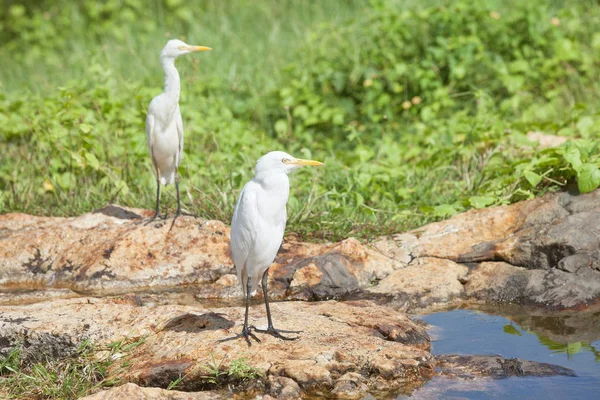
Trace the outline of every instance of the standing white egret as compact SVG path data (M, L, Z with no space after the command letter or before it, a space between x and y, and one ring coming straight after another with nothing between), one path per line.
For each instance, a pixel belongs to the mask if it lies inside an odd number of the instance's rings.
M287 216L286 207L289 195L289 180L287 175L294 170L303 166L319 166L324 164L317 161L298 159L284 152L272 151L257 160L254 177L243 188L234 211L230 234L232 254L238 277L244 291L246 303L244 325L242 332L238 335L220 341L236 339L243 336L251 346L249 336L261 342L250 330L248 323L249 298L256 293L261 277L268 322L267 330L263 330L252 327L256 331L270 334L281 339L290 340L296 339L283 336L279 332L296 333L300 332L277 330L273 327L267 293L267 284L268 270L276 255L283 239Z
M161 52L160 60L165 76L164 88L163 93L153 98L149 106L146 122L146 130L147 142L153 165L155 169L157 181L156 213L152 219L159 217L160 186L175 183L177 194L177 217L181 212L178 168L181 160L183 148L183 124L179 106L180 88L180 78L175 65L175 59L180 56L194 52L212 50L208 47L189 45L180 40L169 40Z

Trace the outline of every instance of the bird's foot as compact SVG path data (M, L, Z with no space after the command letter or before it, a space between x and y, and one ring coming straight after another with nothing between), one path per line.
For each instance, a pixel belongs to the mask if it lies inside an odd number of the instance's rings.
M268 334L275 337L280 339L285 340L291 341L299 339L299 337L290 337L282 335L281 333L299 334L303 332L301 331L285 330L276 329L272 326L270 326L266 329L260 329L253 326L250 328L252 328L257 332Z
M171 225L170 230L172 229L175 223L175 222L180 215L187 216L191 216L195 218L198 217L195 215L190 213L184 212L180 209L179 209L175 212Z
M231 337L219 340L216 342L220 343L228 341L235 340L241 337L244 337L249 347L251 346L251 344L250 337L255 340L259 343L262 341L250 330L250 327L247 328L244 328L241 333Z
M162 218L158 212L157 212L152 216L154 217L149 218L144 224L144 225L148 225L157 220Z

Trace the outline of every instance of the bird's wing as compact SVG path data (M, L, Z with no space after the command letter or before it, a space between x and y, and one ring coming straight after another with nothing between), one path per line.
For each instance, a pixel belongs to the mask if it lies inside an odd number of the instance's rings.
M235 208L232 221L230 237L231 241L232 256L235 264L239 281L245 293L246 289L246 281L249 275L246 264L254 247L254 242L256 238L258 226L257 188L255 183L251 181L244 186Z
M154 154L154 117L149 109L146 119L146 131L147 143L148 147L154 167L156 168L156 164Z
M178 149L176 161L176 166L178 167L182 158L183 154L184 137L182 117L180 111L179 106L177 106L176 117L176 122L178 137Z

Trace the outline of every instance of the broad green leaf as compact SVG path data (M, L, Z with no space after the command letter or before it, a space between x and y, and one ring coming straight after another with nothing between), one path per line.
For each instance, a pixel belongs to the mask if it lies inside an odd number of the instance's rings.
M589 117L590 116L585 116L580 119L577 123L577 128L581 134L585 136L589 134L593 128L595 124L593 118Z
M557 40L554 44L554 49L556 54L560 59L565 60L574 60L578 58L579 54L577 47L574 42L566 38Z
M497 199L495 197L483 196L473 196L469 198L469 203L475 208L483 208L494 203Z
M542 177L538 174L531 171L525 171L523 174L532 187L535 187L539 184L542 179Z
M581 166L578 172L577 177L578 188L581 193L586 193L590 192L594 190L600 186L600 170L597 166L592 164L586 163Z
M277 120L274 126L275 131L280 135L282 135L286 133L288 126L288 125L287 121L283 119L278 119L280 120Z
M91 125L84 123L83 123L79 125L79 129L85 134L89 133L92 129L93 127Z
M442 204L444 205L439 205L433 208L433 215L439 217L447 217L455 215L457 211L456 210L452 205L446 204Z
M425 214L429 214L433 213L434 209L434 208L428 205L420 205L419 208L420 211Z
M96 170L98 170L100 166L99 160L97 158L93 153L86 153L85 156L86 160L87 160L90 167Z
M566 161L569 162L575 171L578 171L582 164L581 157L581 155L579 149L573 146L570 146L565 152L563 156Z

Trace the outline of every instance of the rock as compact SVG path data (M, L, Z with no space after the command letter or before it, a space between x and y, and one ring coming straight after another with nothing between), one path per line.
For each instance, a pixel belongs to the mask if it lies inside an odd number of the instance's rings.
M103 209L74 218L40 218L38 223L31 222L35 217L24 217L22 221L13 214L0 216L0 285L27 288L57 287L86 292L115 293L137 288L213 282L224 274L234 272L229 255L228 228L219 221L206 221L184 216L177 219L171 230L172 220L158 222L148 225L143 224L142 216L147 215L148 211L110 206Z
M332 390L332 394L336 396L336 398L351 399L362 399L365 395L368 389L365 378L361 375L353 372L350 372L345 374L336 381L334 389Z
M173 219L157 221L146 226L144 218L151 215L151 211L112 206L73 218L56 218L36 217L23 214L8 214L0 216L0 288L61 288L74 290L81 293L108 295L149 288L179 287L183 285L200 285L199 298L235 298L241 294L230 255L229 230L223 223L181 215L173 224ZM382 279L395 269L404 266L400 248L395 250L396 256L390 258L352 238L338 243L311 244L289 240L285 241L270 271L270 284L274 298L320 299L337 298L369 285L372 279Z
M550 194L541 198L505 206L470 211L442 222L430 224L420 229L394 237L399 246L415 257L408 268L398 269L380 283L382 287L369 290L378 293L393 291L396 298L404 296L412 300L409 304L426 307L431 300L439 302L461 294L463 298L491 302L516 302L557 309L576 308L596 303L600 297L600 232L597 228L600 223L600 190L584 195L573 195L565 192ZM422 283L415 283L411 267L422 260L431 257L454 261L468 267L468 274L457 274L455 265L443 272L439 269L435 275L440 282L446 280L447 285L429 284L425 278ZM413 292L430 292L427 296L411 295ZM446 286L452 284L456 288L449 294ZM456 280L464 285L464 291L459 290Z
M430 257L461 261L463 256L476 252L481 255L481 261L486 260L488 256L485 251L489 244L505 239L520 228L524 216L536 208L538 202L534 201L517 203L512 205L471 210L453 217L447 220L430 224L410 232L393 236L396 243L414 257ZM469 261L480 261L472 257Z
M405 266L404 259L398 255L389 258L378 250L361 244L358 240L351 238L336 244L312 245L309 252L300 250L306 245L295 242L284 245L270 271L269 288L270 296L277 299L318 300L329 299L339 299L368 287L374 279L382 279L398 268ZM403 249L397 249L397 253L402 253Z
M230 396L216 392L207 391L194 393L160 389L161 388L144 388L132 383L128 383L108 390L103 390L95 394L81 398L79 400L121 400L125 399L130 400L217 400L230 398Z
M552 193L540 198L505 206L474 210L402 234L376 239L369 245L350 238L338 243L302 243L291 237L286 239L269 271L269 294L272 299L311 300L371 298L376 299L394 299L396 306L419 309L443 306L466 300L485 302L518 302L556 309L579 308L595 303L600 297L600 204L600 189L588 194ZM229 252L228 228L219 222L180 216L171 227L172 220L145 225L143 219L150 211L110 206L101 210L74 218L46 218L15 214L0 215L0 288L65 288L85 293L116 294L135 289L196 286L199 299L236 299L242 295Z
M568 141L570 138L556 135L545 134L544 132L531 131L527 133L527 137L530 141L538 143L538 148L542 149L550 147L556 147Z
M330 388L333 381L329 370L319 365L316 360L287 360L277 367L277 373L281 374L290 378L296 382L301 388L309 389Z
M554 308L570 308L595 303L600 293L600 281L594 272L589 269L576 274L554 269L550 270L531 270L500 262L483 262L469 274L468 282L465 286L467 296L488 301L499 302L517 302L523 304L539 305Z
M527 377L532 376L539 377L560 375L573 377L576 376L573 370L557 365L524 360L517 358L506 359L500 356L486 355L441 355L436 357L438 370L438 375L448 377L466 379L472 379L482 377L487 377L498 379L512 377Z
M385 294L390 294L415 308L430 306L437 303L445 304L456 298L464 295L463 282L467 276L469 269L465 266L449 260L425 257L417 259L405 268L394 271L375 286L366 290L372 293Z
M219 343L221 339L240 333L243 313L243 308L208 308L181 306L141 306L135 295L109 299L83 298L51 301L22 306L0 306L0 355L5 354L17 343L28 343L22 352L25 362L47 357L51 359L72 355L82 340L89 339L100 346L119 340L124 343L139 342L135 350L121 356L128 367L118 373L121 379L144 386L167 387L175 378L185 377L178 386L179 390L194 391L214 387L209 380L209 370L220 370L221 384L241 384L227 375L232 362L242 362L254 368L259 377L245 383L258 388L269 387L269 394L291 398L298 392L328 394L336 388L350 392L353 384L358 392L365 384L369 390L384 386L390 389L422 383L431 373L434 358L429 353L429 341L425 328L411 321L406 315L367 301L340 302L328 301L315 303L297 302L274 303L271 307L276 328L302 331L298 340L286 341L258 333L261 342L249 347L243 339ZM262 326L267 322L263 305L250 308L250 324ZM357 380L357 376L348 373L360 374L365 381Z
M269 376L268 383L268 388L270 395L274 396L277 400L292 400L301 398L301 390L299 385L292 379L282 376Z

